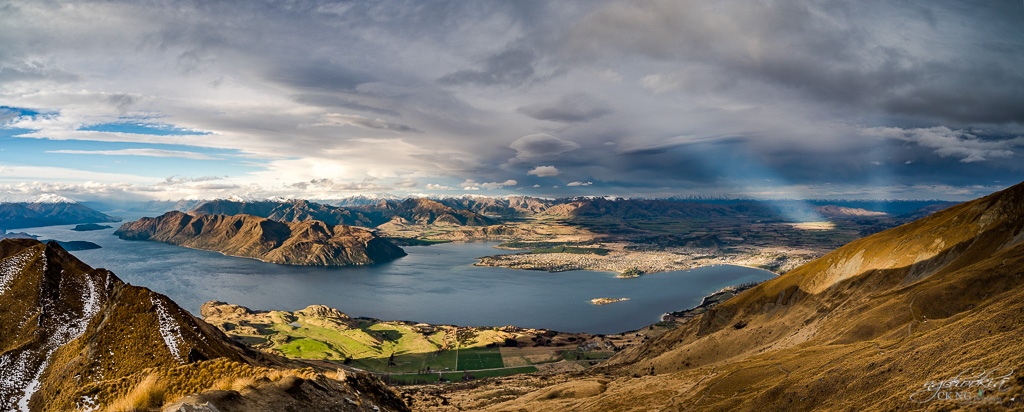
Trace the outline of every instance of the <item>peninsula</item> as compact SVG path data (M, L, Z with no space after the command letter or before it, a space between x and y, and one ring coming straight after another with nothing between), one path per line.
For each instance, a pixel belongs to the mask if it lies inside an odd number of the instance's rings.
M344 225L329 225L317 220L298 222L281 222L251 215L193 215L175 211L153 218L145 218L124 224L114 233L122 239L131 240L151 240L193 248L220 252L230 256L247 257L271 263L298 265L328 266L366 265L392 260L406 255L402 249L368 230Z

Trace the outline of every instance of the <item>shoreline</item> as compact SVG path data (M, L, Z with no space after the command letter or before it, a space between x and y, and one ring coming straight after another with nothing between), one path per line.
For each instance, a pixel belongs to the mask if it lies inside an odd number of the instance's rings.
M677 268L672 268L662 269L646 272L638 276L621 276L621 272L612 269L596 268L560 268L530 267L521 267L497 264L489 264L481 260L499 256L508 256L506 255L496 255L477 258L478 262L473 263L472 266L489 267L498 267L516 270L543 271L550 273L556 273L578 271L606 272L611 274L615 274L617 278L628 279L639 278L650 275L659 273L687 271L706 267L729 266L741 267L759 270L771 273L776 277L783 275L786 272L778 272L761 267L747 264L737 263L716 263Z
M767 281L768 280L757 282L750 282L736 285L728 286L708 295L704 296L699 304L690 308L672 312L668 312L660 316L660 322L680 322L685 323L690 319L704 313L718 305L736 296L745 291L753 288Z
M639 273L641 276L660 272L689 270L707 266L728 265L758 269L781 275L820 256L803 250L754 249L715 251L683 249L641 252L624 250L613 250L607 254L559 253L531 253L527 252L507 253L478 257L473 266L488 266L524 270L541 270L553 273L576 270L585 270L611 272L623 277L639 277L639 276L621 276L627 273Z

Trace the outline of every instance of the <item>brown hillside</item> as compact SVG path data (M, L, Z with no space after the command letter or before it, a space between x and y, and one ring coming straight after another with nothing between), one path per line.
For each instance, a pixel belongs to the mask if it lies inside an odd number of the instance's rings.
M281 222L249 215L226 216L222 215L192 215L179 212L169 212L156 218L145 218L122 225L115 233L123 239L136 240L154 240L193 248L216 251L229 255L253 258L273 263L304 265L336 266L373 264L405 256L405 251L367 230L343 225L331 226L319 221Z
M333 410L404 410L404 404L375 380L357 376L338 382L308 369L297 371L284 369L289 361L239 345L212 326L194 317L163 295L141 287L127 285L109 271L89 267L52 242L45 244L29 239L5 239L0 245L0 316L0 410L62 411L93 410L125 402L145 410L187 395L220 390L220 399L214 403L232 411L231 404L245 404L245 399L260 399L283 407L275 410L323 409L323 405L334 405ZM144 406L132 402L144 392L152 395ZM281 391L282 384L292 391Z
M1024 286L1024 188L1024 184L939 212L923 219L852 242L830 254L743 293L654 340L624 351L590 376L565 376L531 384L537 386L511 401L496 403L485 399L486 390L460 392L460 407L506 410L883 410L963 407L971 404L934 399L919 403L926 396L957 396L954 390L921 392L927 382L971 376L986 371L1004 386L974 387L958 396L976 399L980 390L985 407L1023 409L1024 359Z

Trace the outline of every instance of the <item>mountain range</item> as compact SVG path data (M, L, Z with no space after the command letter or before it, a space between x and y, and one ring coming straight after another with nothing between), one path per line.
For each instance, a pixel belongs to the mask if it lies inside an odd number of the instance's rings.
M178 212L169 212L155 218L145 218L124 224L114 233L122 239L133 240L152 240L199 249L217 251L228 255L253 258L266 262L297 265L341 266L349 265L364 265L387 261L406 255L402 249L364 229L341 225L331 225L315 220L296 222L282 222L261 217L248 215L195 215Z
M369 227L373 227L383 222L384 218L376 214L364 214L350 209L311 202L306 200L262 201L215 200L203 203L188 212L195 215L252 215L285 222L301 222L311 220L317 220L329 225L343 225Z
M120 219L99 212L81 204L69 201L47 201L45 202L16 202L0 203L0 230L19 228L80 223L118 222Z
M357 209L372 213L377 213L387 219L389 224L396 225L412 224L417 225L468 226L485 226L496 225L498 221L467 209L455 209L434 200L423 198L411 198L400 202L394 201L383 201L371 206L361 206Z
M245 214L288 222L299 222L311 220L318 220L330 225L346 225L368 227L376 227L382 224L401 225L483 226L498 224L495 220L466 209L458 210L430 199L418 198L399 201L381 200L373 204L350 207L341 207L304 200L276 200L246 201L238 199L232 200L216 200L203 203L188 212L197 215L236 215Z

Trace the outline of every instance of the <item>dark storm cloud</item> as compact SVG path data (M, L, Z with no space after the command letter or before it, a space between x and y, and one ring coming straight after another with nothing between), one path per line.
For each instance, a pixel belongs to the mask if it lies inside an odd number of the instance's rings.
M323 61L314 61L297 64L291 64L274 68L267 75L268 79L302 90L333 92L354 92L357 86L372 80L371 76L343 66Z
M611 108L591 95L581 92L568 94L553 102L537 103L521 107L517 110L535 119L569 123L585 121L602 117L612 112Z
M573 31L572 42L577 54L590 57L612 51L680 63L676 77L689 78L695 64L710 65L718 70L718 76L757 79L822 100L874 110L962 122L1024 122L1024 71L1019 69L1024 63L1024 25L1019 24L1024 15L1021 5L1011 2L971 5L953 2L905 3L874 2L840 3L767 2L749 3L647 0L616 2L583 19ZM662 90L684 90L689 86L666 75L662 79Z
M543 133L524 136L512 142L509 147L516 151L515 161L528 161L547 160L580 148L580 144Z
M480 63L481 69L464 69L446 75L437 80L442 84L448 85L471 84L486 86L497 85L505 85L518 86L534 76L534 67L536 56L533 51L517 47L512 47L485 59Z

